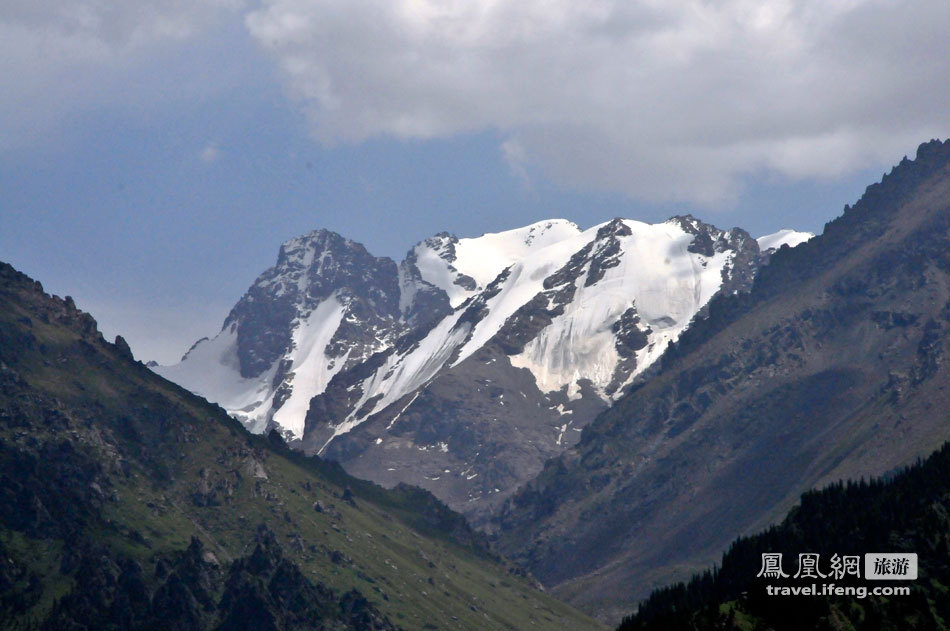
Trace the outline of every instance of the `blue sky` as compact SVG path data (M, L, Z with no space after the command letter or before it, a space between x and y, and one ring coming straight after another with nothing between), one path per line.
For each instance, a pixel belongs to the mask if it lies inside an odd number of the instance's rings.
M197 337L214 334L229 309L258 274L273 263L281 241L322 226L364 243L371 252L399 259L413 243L442 230L468 236L565 216L585 227L618 215L653 222L687 211L721 227L742 226L757 236L786 227L816 231L921 141L946 134L948 115L934 77L948 77L942 39L924 25L950 16L940 3L923 3L898 21L881 2L851 2L846 9L823 9L821 3L725 3L695 27L693 3L593 3L580 14L573 3L533 3L470 3L413 1L348 3L325 0L204 0L187 5L169 0L136 0L110 12L83 0L66 12L60 4L14 0L0 15L0 158L0 257L94 313L106 335L124 334L140 358L174 361ZM878 56L863 54L884 33L896 42Z

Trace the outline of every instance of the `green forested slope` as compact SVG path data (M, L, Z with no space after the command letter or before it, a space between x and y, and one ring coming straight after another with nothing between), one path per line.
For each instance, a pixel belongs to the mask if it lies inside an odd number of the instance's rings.
M622 622L620 631L729 629L791 631L806 629L829 629L873 631L912 629L950 629L950 443L925 461L889 479L841 484L803 495L800 503L781 524L753 537L738 539L724 556L720 569L701 574L690 581L656 591L641 606L638 613ZM919 580L911 582L911 596L877 597L779 597L767 595L765 584L797 584L791 580L780 581L755 578L761 568L761 554L780 551L792 567L799 552L817 552L826 564L832 554L862 555L868 552L916 552L920 561ZM852 580L851 585L868 586L872 583ZM847 581L829 579L833 584L848 585Z
M39 285L4 263L0 268L0 627L60 629L454 629L597 628L597 624L533 588L534 582L493 554L463 520L424 492L406 487L390 491L350 478L336 466L292 453L276 438L253 437L219 408L163 380L132 359L126 344L104 342L91 317L77 310L71 300L46 296Z

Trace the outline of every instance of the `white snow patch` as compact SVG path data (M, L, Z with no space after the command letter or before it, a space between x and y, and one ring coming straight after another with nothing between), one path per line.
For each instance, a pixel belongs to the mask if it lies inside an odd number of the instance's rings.
M290 370L293 374L291 382L292 390L291 395L273 415L273 420L285 429L290 430L297 438L303 435L305 417L312 398L323 392L333 375L340 370L346 361L346 357L338 358L330 369L325 350L341 322L344 314L344 308L334 295L319 304L317 308L294 328L292 349L293 363Z
M391 429L394 424L402 414L416 399L419 395L419 392L417 391L407 404L395 415L386 428L387 430Z
M154 367L155 372L204 397L221 405L231 415L243 422L250 431L259 433L265 430L271 419L297 437L302 436L305 417L311 398L322 392L333 375L341 369L345 362L346 357L331 359L324 354L326 347L342 320L344 309L334 295L319 304L307 317L294 321L291 348L282 359L291 358L293 362L286 380L292 388L291 395L277 411L272 410L274 390L273 380L280 360L275 361L268 370L254 378L241 378L237 347L236 325L229 326L213 339L202 342L195 346L183 361L176 365ZM305 259L314 253L311 249L297 254Z
M453 365L457 365L489 341L501 328L507 319L526 303L543 290L543 280L557 271L567 263L573 254L581 249L596 236L599 225L583 232L576 232L572 235L552 243L544 242L545 246L532 251L528 257L511 265L509 274L498 294L487 301L488 313L476 326L471 337L462 349L457 360Z
M673 221L654 225L624 220L632 234L620 237L620 264L606 270L602 278L590 286L585 286L586 276L578 278L575 297L556 318L525 346L523 352L510 358L513 366L531 369L541 390L548 392L567 386L568 396L573 399L580 396L579 379L590 379L604 398L603 390L611 381L620 358L615 346L616 339L612 327L629 307L634 306L641 319L641 330L650 326L648 352L637 353L637 367L631 378L649 366L686 327L694 315L715 293L721 285L722 270L731 261L732 253L721 253L709 258L687 251L693 237Z
M263 431L272 395L271 383L276 369L276 364L256 378L243 378L240 374L240 365L237 353L237 336L235 326L230 326L214 338L199 343L190 351L184 361L172 366L157 366L153 368L156 373L209 400L218 403L232 415L239 418L246 423L251 431Z
M448 294L451 305L454 309L471 296L480 291L498 276L505 268L547 246L580 233L576 224L561 218L539 222L520 228L497 233L488 233L478 237L460 239L455 245L455 260L450 262L441 256L448 249L448 236L434 248L424 242L415 247L416 263L423 280L442 289ZM475 280L477 289L468 290L455 283L461 273Z
M476 238L462 239L456 244L456 260L453 264L460 272L474 278L479 285L483 287L493 281L503 269L530 256L551 245L578 235L581 231L575 223L562 219L553 219L539 222L520 228L497 233L488 233Z
M756 239L761 251L764 252L771 249L778 249L783 245L794 247L809 240L815 236L814 233L797 231L790 229L782 229L775 233L763 236Z
M305 251L301 264L304 270L299 275L297 282L298 291L302 293L306 290L308 278L308 272L313 263L315 253L315 249L312 247L308 247ZM321 256L325 258L326 254L325 251ZM321 258L321 267L323 262Z

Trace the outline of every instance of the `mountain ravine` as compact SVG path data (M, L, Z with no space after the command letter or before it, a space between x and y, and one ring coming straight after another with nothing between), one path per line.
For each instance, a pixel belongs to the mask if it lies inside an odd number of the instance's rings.
M390 486L403 482L424 487L481 526L515 489L541 471L544 462L577 442L582 428L645 376L670 343L676 340L715 295L747 292L757 271L778 246L806 241L811 235L788 230L760 239L766 251L742 229L724 231L684 215L656 225L618 219L584 230L565 220L544 221L518 229L463 240L443 232L414 246L401 263L372 256L359 244L323 229L286 242L280 249L276 265L262 274L234 307L216 338L198 341L176 366L154 367L158 373L221 405L255 433L277 428L291 445L339 461L352 474Z

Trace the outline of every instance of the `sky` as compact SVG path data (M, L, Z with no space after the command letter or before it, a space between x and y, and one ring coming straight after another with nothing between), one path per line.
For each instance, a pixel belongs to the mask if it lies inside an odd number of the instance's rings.
M173 363L199 337L216 334L231 307L261 272L274 263L280 242L324 226L362 243L374 254L400 259L413 244L440 231L471 236L561 216L585 227L619 216L653 222L687 212L723 228L741 226L757 237L786 227L816 232L922 141L950 136L950 38L950 4L943 0L902 3L880 0L623 0L143 0L109 3L98 0L6 0L0 4L0 257L93 314L108 337L122 333L139 359Z

